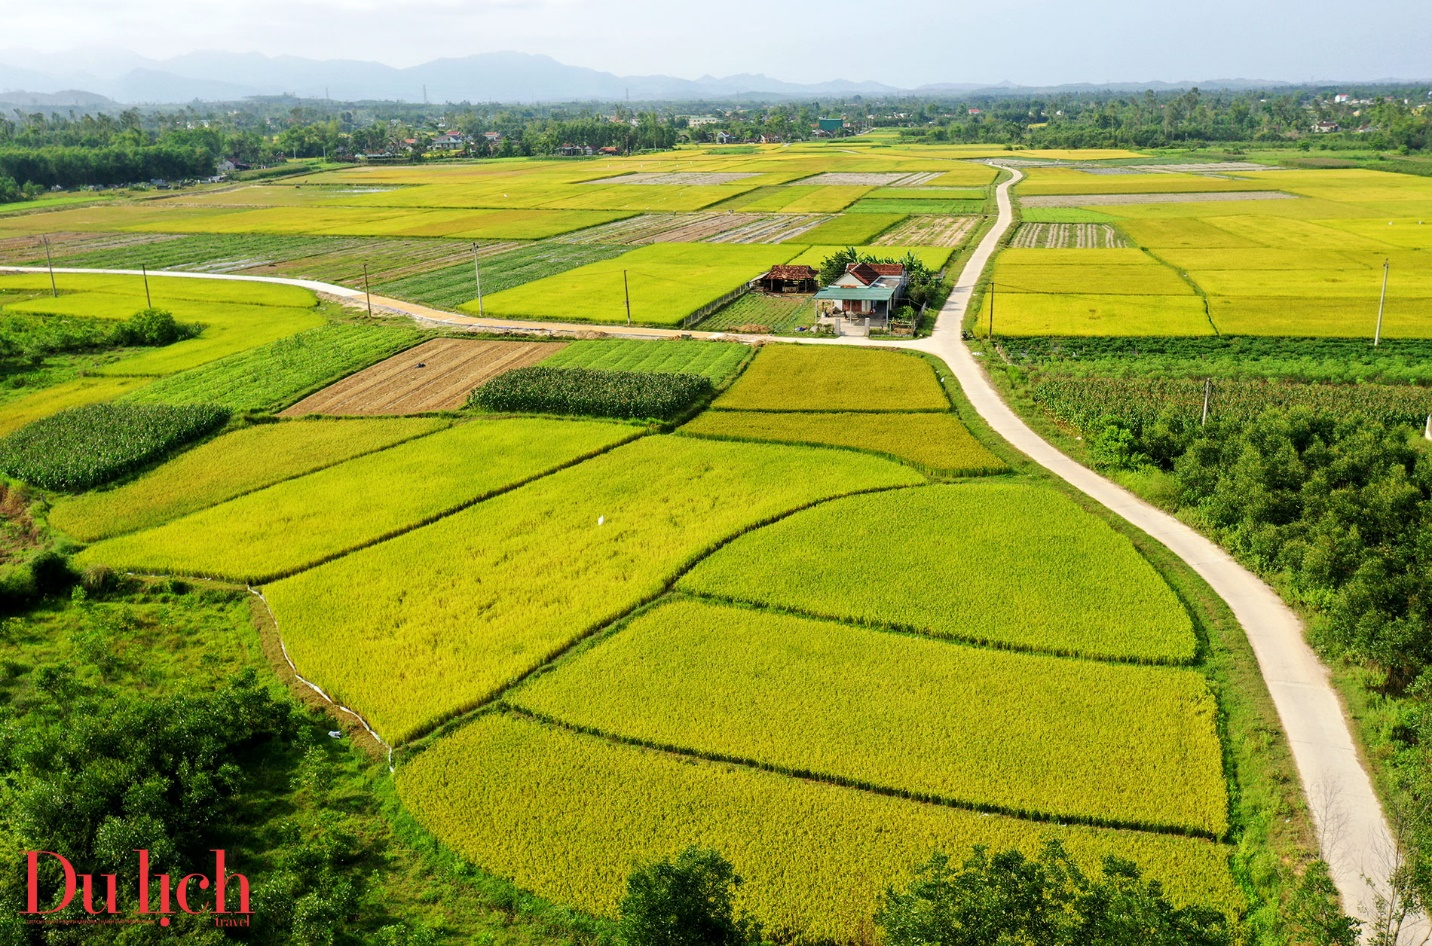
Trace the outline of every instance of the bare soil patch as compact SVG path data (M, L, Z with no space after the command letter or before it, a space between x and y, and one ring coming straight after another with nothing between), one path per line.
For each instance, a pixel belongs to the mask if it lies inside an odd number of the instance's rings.
M534 364L563 348L564 344L453 339L436 339L399 354L328 386L282 412L281 416L291 417L312 414L340 415L398 415L460 409L471 391L486 381L509 370Z

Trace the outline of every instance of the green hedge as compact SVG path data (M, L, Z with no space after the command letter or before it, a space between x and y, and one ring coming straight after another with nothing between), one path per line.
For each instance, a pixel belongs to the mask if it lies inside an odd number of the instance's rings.
M696 374L596 370L581 368L552 368L535 366L511 370L472 392L470 403L490 411L565 414L632 419L640 418L675 419L694 404L715 393L711 380Z
M78 492L113 480L141 468L176 447L200 437L227 422L229 412L210 405L176 406L108 403L70 409L33 422L0 441L0 472L42 488Z

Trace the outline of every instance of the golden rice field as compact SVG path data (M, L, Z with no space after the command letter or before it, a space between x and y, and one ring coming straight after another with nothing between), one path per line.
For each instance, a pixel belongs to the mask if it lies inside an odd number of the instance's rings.
M845 498L807 510L730 543L680 579L679 589L698 594L771 606L825 618L903 629L948 639L1048 653L1140 662L1187 663L1195 659L1197 645L1191 621L1178 598L1129 541L1054 490L1022 483L967 481L963 483ZM851 581L849 575L878 574L880 581ZM780 570L767 567L770 561L782 561Z
M486 297L482 307L487 315L500 317L621 324L626 322L628 293L632 323L643 325L674 326L703 305L714 301L775 265L787 262L803 248L795 246L666 243L640 247L614 259L593 263ZM464 311L476 315L478 306L475 300L460 307Z
M670 856L692 843L718 848L746 880L739 902L765 923L767 935L800 942L865 942L878 895L893 878L902 878L934 850L967 851L973 845L1034 851L1046 837L1056 837L1083 863L1095 863L1111 852L1136 861L1179 902L1198 901L1237 911L1240 901L1226 864L1231 849L1214 841L1163 834L1039 823L879 795L850 788L798 780L752 768L686 758L609 741L500 714L487 714L436 741L424 752L399 766L396 778L399 797L418 818L463 857L544 897L604 916L614 916L632 864Z
M999 257L994 279L1008 305L995 303L995 333L1009 335L1195 335L1211 333L1307 337L1372 337L1381 293L1383 261L1390 263L1383 333L1392 338L1430 338L1432 328L1432 183L1412 175L1362 170L1258 171L1241 180L1207 184L1207 190L1233 186L1282 191L1296 199L1213 203L1159 202L1175 174L1082 175L1094 181L1087 189L1071 190L1083 172L1066 168L1036 168L1018 186L1021 193L1089 193L1087 207L1109 216L1130 239L1150 253L1151 266L1127 279L1093 253L1078 267L1039 263L1037 250L1006 251ZM1098 193L1148 194L1151 202L1100 206ZM1177 299L1191 290L1206 298L1206 315L1201 321L1190 301ZM978 317L982 327L988 320L988 300Z
M1201 673L1186 669L1124 666L976 648L777 613L679 599L640 614L621 630L506 697L516 707L584 729L697 754L982 809L1069 821L1193 832L1220 839L1227 829L1227 805L1214 700ZM867 508L861 521L875 523L878 510Z
M291 573L429 521L479 499L595 453L641 433L637 427L591 421L515 420L476 420L261 489L147 530L102 541L81 552L79 564L256 582Z
M274 584L266 592L299 670L344 703L357 709L390 741L402 741L491 696L586 633L654 596L715 545L774 516L856 489L918 484L924 478L904 465L852 452L777 445L742 444L652 435L388 541Z
M682 434L716 438L835 446L868 451L906 461L931 474L962 474L996 472L1005 468L1005 464L974 438L955 415L948 413L852 413L707 411L682 427Z
M226 434L184 453L141 478L115 488L63 499L51 509L50 524L81 540L91 541L155 526L246 494L446 427L447 421L419 418L400 418L371 421L310 421L261 424Z
M849 348L830 348L788 345L765 345L742 376L712 405L715 410L734 411L904 412L945 411L951 408L932 366L917 356L899 352Z

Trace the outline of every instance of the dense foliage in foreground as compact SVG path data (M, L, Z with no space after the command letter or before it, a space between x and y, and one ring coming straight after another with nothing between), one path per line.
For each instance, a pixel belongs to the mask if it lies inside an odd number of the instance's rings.
M653 418L667 420L674 419L714 393L711 381L703 375L641 371L612 371L596 369L533 366L504 373L473 392L470 403L490 411L578 415L630 419Z
M77 492L108 482L135 471L173 449L198 438L222 425L229 417L227 410L207 405L174 406L109 403L70 409L36 421L0 441L0 471L41 488Z
M1112 856L1105 859L1100 877L1084 873L1058 841L1051 840L1033 859L1014 849L993 854L979 847L957 869L943 853L936 853L919 871L906 890L887 889L876 919L889 946L986 946L991 943L1030 942L1048 946L1224 946L1232 941L1226 917L1219 912L1195 906L1177 907L1166 898L1162 885L1145 879L1136 864Z

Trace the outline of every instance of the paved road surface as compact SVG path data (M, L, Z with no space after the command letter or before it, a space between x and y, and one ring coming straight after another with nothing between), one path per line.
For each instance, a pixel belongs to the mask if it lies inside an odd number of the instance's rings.
M1392 862L1393 842L1382 808L1356 750L1345 715L1326 671L1306 642L1300 620L1268 586L1195 530L1067 457L1036 434L1004 403L982 368L961 340L961 325L973 289L1013 218L1009 190L1023 175L1012 168L1013 177L997 188L999 218L970 257L941 313L931 338L908 342L872 342L865 339L764 337L771 341L905 347L935 353L950 366L975 409L993 429L1031 459L1158 540L1190 565L1228 604L1246 632L1286 732L1319 834L1321 847L1349 914L1372 920L1372 885L1383 888ZM483 330L564 333L593 330L620 337L759 338L728 333L687 332L639 327L588 325L474 318L375 295L373 309L433 323ZM303 287L353 305L366 306L365 294L360 290L309 280L224 274L150 273L151 278L194 278L268 282ZM56 268L55 273L102 273L139 276L141 271ZM7 267L0 272L46 272L43 267Z

